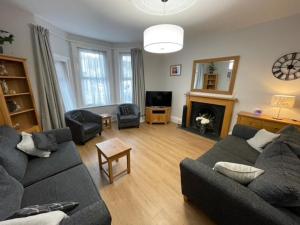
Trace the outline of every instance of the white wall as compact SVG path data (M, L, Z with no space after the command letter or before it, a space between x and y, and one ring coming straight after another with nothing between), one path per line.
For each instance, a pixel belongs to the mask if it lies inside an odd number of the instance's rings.
M291 118L300 120L300 79L292 81L282 81L273 77L271 70L274 61L282 55L288 53L297 51L300 52L299 39L300 41L300 30L295 28L299 27L300 15L254 26L233 32L208 34L202 33L186 37L185 44L183 50L177 53L165 55L161 72L161 79L157 81L164 85L164 90L169 90L173 91L173 101L172 116L181 118L182 114L182 108L185 103L185 93L189 91L191 84L193 60L236 55L241 55L234 92L234 95L238 100L235 106L233 121L235 124L237 111L252 111L257 107L261 107L266 114L271 114L273 109L269 106L272 94L285 94L297 96L296 108L291 110L283 110L282 115ZM169 65L182 64L182 76L178 77L169 77Z
M34 23L34 16L31 14L5 3L1 3L0 12L0 29L6 30L14 35L15 37L13 44L6 44L4 47L4 54L18 57L27 58L29 74L29 78L30 78L33 90L35 96L37 96L37 88L33 56L31 35L30 24Z

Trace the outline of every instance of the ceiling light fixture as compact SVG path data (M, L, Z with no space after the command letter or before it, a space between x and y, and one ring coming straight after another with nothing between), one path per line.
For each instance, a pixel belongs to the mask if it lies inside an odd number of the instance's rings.
M152 26L148 28L144 31L144 47L145 51L153 53L170 53L179 51L183 48L184 32L183 28L179 26L171 24L161 24L153 26ZM166 11L168 7L168 0L160 0L163 5L163 11ZM141 1L145 3L148 1Z

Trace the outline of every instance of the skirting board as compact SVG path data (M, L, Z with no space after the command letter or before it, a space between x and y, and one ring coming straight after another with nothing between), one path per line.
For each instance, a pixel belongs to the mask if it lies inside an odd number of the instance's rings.
M182 124L182 119L179 117L175 116L171 116L171 122L178 124Z

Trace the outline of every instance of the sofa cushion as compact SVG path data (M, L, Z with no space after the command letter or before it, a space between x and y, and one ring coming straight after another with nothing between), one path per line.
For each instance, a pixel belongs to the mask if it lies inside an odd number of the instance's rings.
M258 168L246 165L234 163L224 162L217 162L214 167L213 169L218 172L242 184L247 184L249 183L262 174L264 171Z
M55 135L50 133L33 133L33 135L32 135L35 146L40 150L49 151L56 151L58 147L57 144L59 143L57 143Z
M98 130L100 129L100 125L96 123L83 123L82 126L85 134L86 133L93 133Z
M93 182L91 177L86 167L82 164L81 164L72 168L55 175L47 178L41 181L31 185L25 188L23 197L21 207L24 207L37 204L44 204L56 202L67 201L74 201L79 202L79 206L74 209L69 213L71 214L93 203L100 201L101 199L97 189Z
M23 186L14 178L8 174L2 166L0 166L0 221L4 220L12 214L16 210L20 209L21 202L23 193Z
M59 210L65 212L65 213L70 211L77 207L80 204L77 202L58 202L56 203L51 203L40 205L34 205L25 207L14 212L14 214L9 217L9 219L26 217L44 213L49 213L47 212L55 211Z
M82 123L84 122L84 118L81 112L82 111L75 111L77 112L74 112L71 114L71 118L74 120L79 122Z
M264 129L260 129L255 135L255 136L247 140L248 144L255 149L260 152L262 152L264 148L267 144L271 142L280 136L280 134L273 133L268 131Z
M229 152L234 155L247 161L253 164L255 163L258 156L259 156L259 152L250 146L245 139L239 137L233 136L227 136L226 138L218 142L216 145L217 146L221 148L225 151Z
M212 168L213 168L216 163L220 161L224 161L229 162L243 164L253 166L253 163L250 162L242 158L237 155L233 154L230 152L221 148L220 146L215 145L213 148L198 158L197 160L206 165Z
M130 114L132 115L122 115L120 116L120 120L125 123L127 122L131 122L135 120L136 120L140 119L138 117L138 115Z
M23 185L26 186L31 185L31 184L56 174L69 168L76 166L82 162L79 154L74 143L70 141L58 145L58 150L52 153L50 157L46 159L40 158L31 158L28 163L27 170L23 180L22 181Z
M8 173L19 181L23 179L26 169L28 161L28 158L25 153L24 153L20 151L16 148L17 143L19 143L21 139L21 137L16 131L16 130L7 126L1 126L0 129L0 165L2 165Z
M252 190L265 200L271 204L278 206L289 207L300 207L300 159L292 151L286 143L277 141L268 146L264 151L258 158L255 166L264 170L266 172L249 184L249 188Z

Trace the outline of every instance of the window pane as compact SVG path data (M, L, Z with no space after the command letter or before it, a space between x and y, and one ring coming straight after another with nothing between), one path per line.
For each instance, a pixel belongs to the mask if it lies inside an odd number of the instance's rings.
M132 91L133 93L132 84L132 76L131 59L131 55L129 54L121 54L120 57L120 99L121 103L131 103L132 101Z
M63 101L66 112L67 111L73 110L75 107L73 91L71 87L70 81L68 75L68 71L66 63L62 61L56 61L55 64L56 71L58 80L59 86Z
M106 57L105 53L93 51L85 50L80 49L79 54L80 58L81 74L81 78L80 76L83 104L85 106L93 106L106 105L111 104L110 94L109 81L107 73L107 66Z

